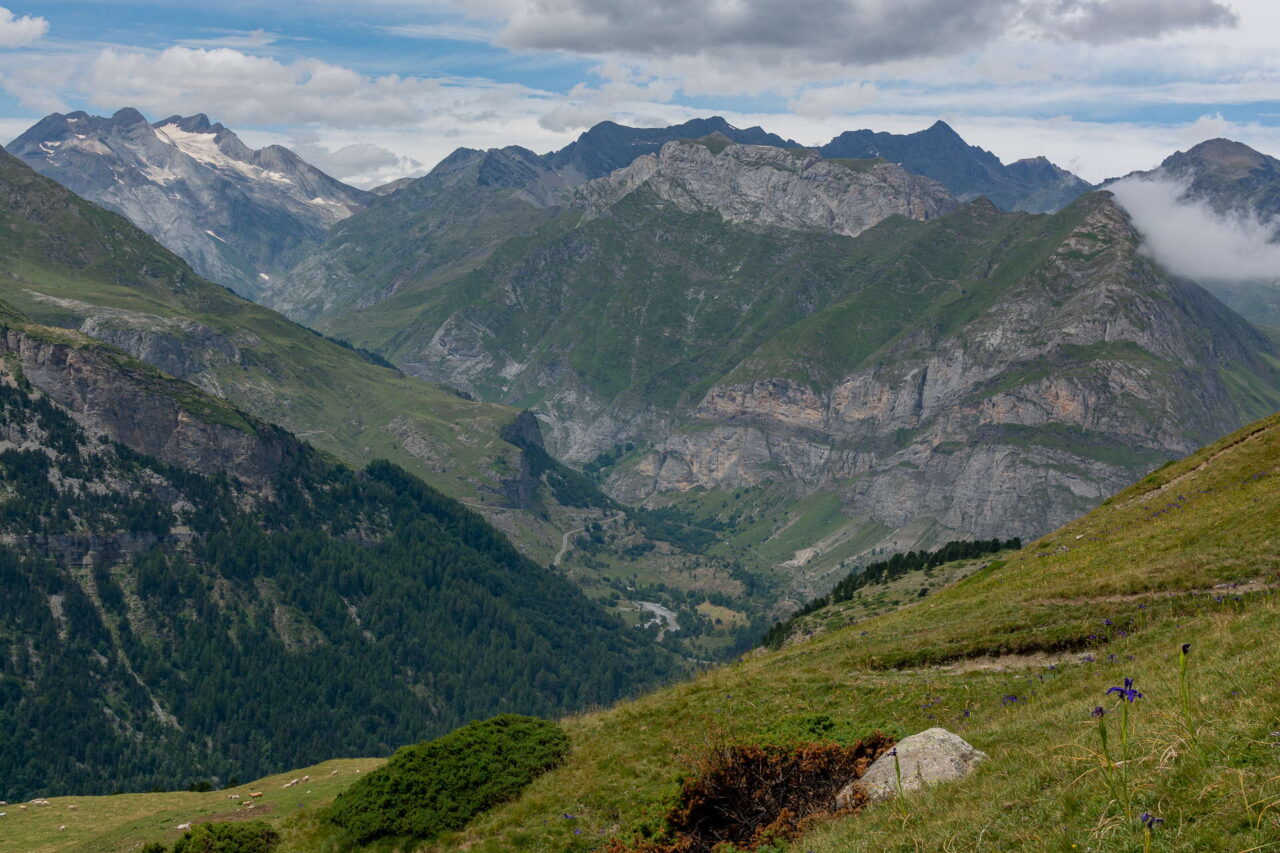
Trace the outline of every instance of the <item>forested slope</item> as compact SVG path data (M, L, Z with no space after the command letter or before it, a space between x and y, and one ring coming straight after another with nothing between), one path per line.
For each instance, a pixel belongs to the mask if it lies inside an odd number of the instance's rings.
M338 755L380 754L503 710L549 715L615 699L673 673L671 658L635 636L560 577L522 556L481 517L386 461L356 471L335 463L280 429L263 423L84 336L32 325L6 306L0 314L0 725L0 799L180 786L201 778L222 782Z

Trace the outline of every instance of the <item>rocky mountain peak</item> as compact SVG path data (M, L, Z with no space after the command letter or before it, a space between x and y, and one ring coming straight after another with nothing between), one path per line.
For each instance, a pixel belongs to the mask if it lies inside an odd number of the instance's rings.
M292 152L275 145L257 152L247 147L232 130L200 113L188 116L173 115L152 124L137 109L123 108L108 119L87 114L49 115L9 144L9 149L27 164L85 198L122 214L184 258L202 275L253 298L269 280L293 264L304 247L318 242L333 224L365 206L372 195L343 184L311 166Z
M111 121L118 126L125 126L143 124L148 124L147 120L137 109L130 107L125 107L114 113L111 117ZM83 112L78 115L88 118Z
M1161 165L1160 169L1176 174L1185 174L1208 171L1223 179L1236 180L1247 178L1251 173L1260 172L1278 173L1280 162L1242 143L1224 138L1217 138L1200 143L1185 152L1178 152L1165 159Z
M865 130L849 131L841 134L818 150L827 158L857 158L882 157L915 173L941 181L958 199L967 200L982 195L989 197L1000 209L1051 212L1058 210L1089 189L1089 185L1074 175L1046 161L1005 165L991 152L969 144L946 122L940 120L924 130L904 135Z

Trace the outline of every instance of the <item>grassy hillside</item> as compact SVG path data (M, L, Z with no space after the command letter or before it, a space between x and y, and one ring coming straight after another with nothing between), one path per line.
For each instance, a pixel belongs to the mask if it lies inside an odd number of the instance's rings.
M1105 690L1131 676L1145 696L1135 704L1129 811L1163 816L1152 851L1263 851L1280 839L1280 664L1274 637L1280 628L1280 489L1280 420L1279 415L1260 422L1153 474L1081 519L906 608L711 672L696 680L602 712L566 720L573 746L568 764L536 781L524 795L424 851L586 851L603 849L606 839L659 830L683 779L709 751L726 743L851 742L877 728L898 736L942 724L992 756L968 781L816 826L787 850L818 853L937 850L1143 850L1140 827L1103 783L1094 706L1115 707ZM1189 643L1193 744L1179 709L1177 662L1180 644ZM302 852L320 849L305 808L284 848ZM171 816L174 795L156 795L155 811ZM51 845L52 826L28 840ZM104 838L103 853L127 847ZM1118 714L1108 714L1114 744Z
M1280 417L1273 416L1154 474L1076 522L902 610L713 672L692 683L568 723L575 749L568 765L542 779L520 800L479 820L464 833L430 850L591 850L608 836L658 828L683 776L718 741L853 740L877 728L902 736L938 724L957 732L993 757L971 780L911 800L905 817L891 805L818 827L794 847L795 851L1031 849L1137 850L1142 838L1109 797L1098 771L1096 724L1089 716L1107 688L1133 676L1146 697L1136 705L1132 809L1164 816L1153 850L1260 850L1280 835L1280 704L1279 605L1272 590L1280 581ZM1197 748L1189 745L1181 727L1177 696L1177 650L1189 641Z

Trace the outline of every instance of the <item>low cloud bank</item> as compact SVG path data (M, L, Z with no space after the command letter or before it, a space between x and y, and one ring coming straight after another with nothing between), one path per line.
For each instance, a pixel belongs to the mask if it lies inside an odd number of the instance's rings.
M1280 280L1280 244L1271 241L1277 232L1277 223L1260 221L1257 216L1243 213L1223 215L1216 212L1204 201L1183 199L1185 183L1170 179L1133 177L1124 179L1107 187L1129 214L1144 240L1144 250L1170 272L1196 280L1230 282L1266 280Z

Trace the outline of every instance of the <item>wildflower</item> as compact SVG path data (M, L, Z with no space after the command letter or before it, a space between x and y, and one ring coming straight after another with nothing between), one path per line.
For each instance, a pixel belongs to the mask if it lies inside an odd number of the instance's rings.
M891 757L897 757L898 754L895 746L889 750L887 754Z
M1085 655L1083 660L1088 663L1092 663L1096 661L1093 655Z
M1109 695L1112 693L1117 693L1126 701L1131 703L1141 698L1144 698L1143 694L1136 690L1133 679L1126 677L1124 687L1112 686L1103 695Z
M971 716L971 712L969 709L965 709L962 713L962 717L967 719Z
M1109 627L1113 625L1113 621L1109 618L1104 618L1102 625Z
M1164 823L1164 819L1153 815L1149 812L1143 812L1138 818L1139 822L1143 824L1148 830L1154 830L1159 825Z
M1016 704L1019 700L1016 695L1007 695L1002 698L1002 704L1008 705L1009 704Z
M567 820L576 820L577 816L567 813L562 814L562 819Z
M1091 712L1091 716L1095 718L1099 718L1103 717L1106 713L1105 709L1101 706L1096 706Z
M1189 655L1191 644L1189 643L1184 643L1181 647L1181 651L1183 655Z

